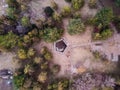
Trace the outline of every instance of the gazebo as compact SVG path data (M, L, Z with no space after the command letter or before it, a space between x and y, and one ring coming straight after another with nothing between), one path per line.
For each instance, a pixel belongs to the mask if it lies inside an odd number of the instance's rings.
M56 51L63 52L64 52L65 48L66 50L67 45L64 40L65 39L60 39L62 40L57 40L59 41L55 42L55 47Z

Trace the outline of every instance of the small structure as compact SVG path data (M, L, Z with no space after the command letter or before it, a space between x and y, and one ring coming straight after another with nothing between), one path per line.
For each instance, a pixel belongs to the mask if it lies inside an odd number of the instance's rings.
M56 51L63 52L65 51L63 50L65 50L67 46L64 40L65 39L60 39L62 40L58 40L55 44L55 47Z

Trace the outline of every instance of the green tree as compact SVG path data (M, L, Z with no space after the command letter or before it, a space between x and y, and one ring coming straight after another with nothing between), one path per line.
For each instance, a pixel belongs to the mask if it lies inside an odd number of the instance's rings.
M40 36L43 37L41 38L47 42L53 42L57 40L62 36L63 30L62 30L55 28L46 28L46 29L40 32Z
M14 76L13 79L14 84L17 89L18 89L24 84L25 76L23 75L16 75L18 76Z
M23 60L26 59L27 59L27 51L23 49L19 49L21 50L18 50L18 57Z
M35 57L34 60L35 65L36 64L40 64L43 60L43 58L41 57Z
M95 19L95 24L98 25L101 23L103 26L104 27L110 24L110 23L113 19L114 15L113 17L113 13L112 9L108 8L104 8L102 9L96 14Z
M71 35L79 34L83 32L84 30L85 32L85 27L81 20L82 19L71 19L68 26L68 33Z
M72 0L72 6L75 10L79 10L82 6L83 8L84 2L84 0Z
M7 16L12 19L15 19L16 8L10 7L8 8L7 9Z
M120 0L115 0L116 5L119 7L120 7Z
M41 72L38 77L38 81L44 83L45 83L45 82L47 79L47 72Z

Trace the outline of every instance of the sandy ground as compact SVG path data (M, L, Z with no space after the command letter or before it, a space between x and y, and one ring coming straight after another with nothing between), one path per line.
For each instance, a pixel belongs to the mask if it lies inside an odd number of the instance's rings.
M0 56L0 70L5 69L11 69L9 70L15 71L16 68L19 68L18 60L12 58L15 57L15 53L1 53Z
M0 0L0 16L4 14L6 14L7 5L5 1L6 0Z

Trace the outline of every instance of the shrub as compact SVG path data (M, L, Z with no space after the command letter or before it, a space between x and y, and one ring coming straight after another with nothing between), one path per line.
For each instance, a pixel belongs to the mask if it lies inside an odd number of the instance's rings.
M85 32L85 27L83 23L82 24L81 19L71 19L68 26L68 33L71 35L79 34L83 32L84 30Z
M97 0L89 0L89 7L92 8L96 8L96 4Z
M43 58L41 57L36 57L35 56L34 61L36 64L40 64L43 60Z
M62 36L63 30L60 30L56 28L46 28L46 29L40 32L40 36L43 37L41 38L47 42L53 42L57 40Z
M55 12L53 15L53 19L56 21L61 22L61 15L59 13Z
M38 77L38 81L44 83L45 83L45 82L47 79L47 72L41 72Z
M71 12L71 8L68 6L66 6L62 8L62 13L61 13L63 17L66 16L70 16Z
M19 76L15 76L13 77L13 81L15 85L15 86L17 89L21 87L23 85L25 77L23 76L25 75L17 75Z
M83 7L84 3L84 0L72 0L72 5L73 9L78 10Z
M73 18L77 18L75 19L80 18L81 18L81 16L80 12L75 12L74 14L73 12L73 16L72 14Z
M104 30L100 33L94 33L93 35L93 39L96 40L105 40L112 36L113 35L113 31L109 29L105 29L107 30Z
M23 49L19 49L21 50L18 50L18 57L23 60L26 59L27 59L27 51Z
M7 16L12 19L16 19L15 18L16 9L11 7L7 8Z
M23 16L21 20L21 24L26 27L30 26L30 19L28 17L24 16Z
M51 60L52 59L52 55L48 50L46 54L45 52L44 58L47 60Z
M116 5L119 7L120 7L120 0L115 0Z

